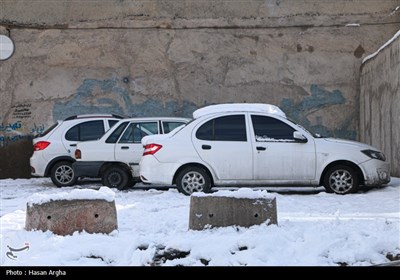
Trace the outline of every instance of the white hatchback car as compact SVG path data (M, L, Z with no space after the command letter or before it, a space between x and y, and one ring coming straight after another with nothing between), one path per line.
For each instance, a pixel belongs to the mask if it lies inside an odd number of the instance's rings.
M148 135L162 134L166 134L174 129L187 123L190 119L167 117L155 117L153 118L138 118L124 119L117 123L114 128L104 134L99 140L82 142L78 143L76 148L75 155L76 162L73 163L73 169L76 177L83 177L102 178L103 185L120 189L132 186L139 181L139 163L143 153L143 147L141 143L142 138Z
M194 120L181 129L163 137L145 137L141 142L146 146L140 165L140 174L142 182L176 185L179 191L187 195L200 191L209 192L212 186L237 185L257 185L324 186L328 192L343 194L354 192L361 186L376 186L390 182L390 167L383 153L371 146L359 142L322 137L314 134L286 118L285 114L276 106L265 104L222 104L205 107L194 112Z
M98 139L110 128L119 121L122 117L116 115L106 114L96 114L94 115L83 115L71 116L63 121L59 121L44 132L44 133L33 139L33 147L34 151L32 157L30 158L31 174L35 176L46 177L50 176L53 183L60 187L73 185L76 181L71 164L75 161L74 156L75 148L78 141L85 141Z

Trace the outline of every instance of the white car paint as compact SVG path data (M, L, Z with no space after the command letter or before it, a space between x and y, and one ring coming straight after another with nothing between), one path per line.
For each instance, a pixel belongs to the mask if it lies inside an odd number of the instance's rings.
M147 137L143 144L155 144L163 146L156 153L143 156L140 163L140 175L143 182L150 183L173 185L183 167L195 164L210 172L214 186L233 185L300 185L317 186L321 184L324 172L334 164L338 165L342 161L352 165L354 169L359 169L365 186L379 185L390 181L390 167L388 162L372 158L361 152L363 150L371 150L379 152L376 148L362 143L339 139L315 137L301 126L297 125L280 114L269 114L261 111L256 107L252 110L248 106L246 111L235 109L236 111L224 108L223 112L219 113L212 111L201 115L173 135L159 139ZM201 140L196 137L197 130L208 121L216 118L240 114L245 115L247 141L240 142L230 141ZM252 116L269 117L283 122L302 135L308 142L272 140L258 141L253 129ZM205 145L212 147L206 150L202 148ZM257 147L262 147L259 151Z
M31 158L30 159L30 163L32 171L32 175L42 177L50 176L52 167L57 163L61 161L65 161L74 162L74 157L75 147L78 141L68 141L65 136L70 129L78 125L94 121L99 121L103 122L103 133L109 129L110 125L109 121L118 122L120 118L119 119L110 114L97 114L93 115L80 115L68 118L63 121L58 121L56 126L43 136L40 136L33 139L33 146L40 142L48 142L49 144L46 148L39 150L35 149Z
M125 135L131 135L132 130L130 129L140 125L140 130L145 134L155 133L155 136L170 131L164 131L164 123L174 123L185 124L190 120L186 118L162 117L157 117L153 118L138 118L124 119L115 125L114 128L105 133L99 140L93 141L81 142L77 144L77 148L80 152L80 158L76 158L76 162L73 166L75 171L79 176L96 177L101 177L101 174L98 173L103 165L112 163L121 164L127 167L131 172L133 177L139 177L139 163L143 153L142 136L135 142L122 140ZM125 126L120 134L117 138L115 143L109 143L107 139L121 126L125 124ZM81 170L83 165L96 169L94 173L90 172L85 174L85 170ZM143 125L154 124L156 129L156 131L151 132ZM96 167L92 165L96 163Z

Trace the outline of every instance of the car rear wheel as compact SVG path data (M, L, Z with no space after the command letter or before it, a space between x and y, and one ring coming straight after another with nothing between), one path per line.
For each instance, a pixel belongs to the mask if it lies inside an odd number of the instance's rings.
M178 191L186 195L190 195L195 192L204 192L206 193L210 191L211 187L211 179L207 172L203 169L198 167L192 166L194 167L188 167L181 171L178 176L176 182Z
M359 187L359 179L357 174L354 169L348 166L344 165L339 165L331 168L326 172L324 179L324 186L328 192L345 195L343 194L353 193L357 191Z
M103 173L102 180L103 185L104 185L111 188L116 188L120 190L121 190L127 187L131 184L132 184L132 179L128 171L123 168L116 166L114 166L109 168Z
M58 187L71 186L75 184L77 179L74 175L74 172L72 167L72 163L68 161L62 161L57 163L56 163L51 170L51 174L50 174L52 182Z

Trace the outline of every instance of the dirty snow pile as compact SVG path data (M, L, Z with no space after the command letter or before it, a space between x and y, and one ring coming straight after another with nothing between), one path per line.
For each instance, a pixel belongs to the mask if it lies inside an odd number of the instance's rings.
M32 195L36 193L52 197L64 192L72 193L77 188L99 189L102 185L94 183L85 184L74 188L57 188L47 179L38 179L0 180L1 198L0 218L1 228L0 232L1 248L0 266L138 266L157 265L174 266L178 265L191 266L244 266L293 265L298 266L311 265L336 266L342 264L359 266L383 263L388 261L387 256L400 254L400 179L393 178L390 184L385 187L343 196L326 193L322 188L273 189L266 188L277 199L278 225L267 226L263 224L249 228L237 227L215 228L202 231L188 231L190 197L180 194L174 189L132 189L125 191L114 190L118 217L118 230L109 235L101 234L75 233L71 236L59 236L49 232L34 231L28 232L24 230L26 205ZM9 247L20 248L29 242L29 250L14 252L16 259L11 259L5 255ZM249 190L242 191L242 195L251 195Z

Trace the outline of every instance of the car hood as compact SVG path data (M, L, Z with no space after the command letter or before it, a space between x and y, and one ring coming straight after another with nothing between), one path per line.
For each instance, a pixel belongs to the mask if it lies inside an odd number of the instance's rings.
M368 149L379 150L371 146L360 142L348 140L336 138L321 138L321 140L322 140L333 143L341 144L350 146L357 147L361 149Z

